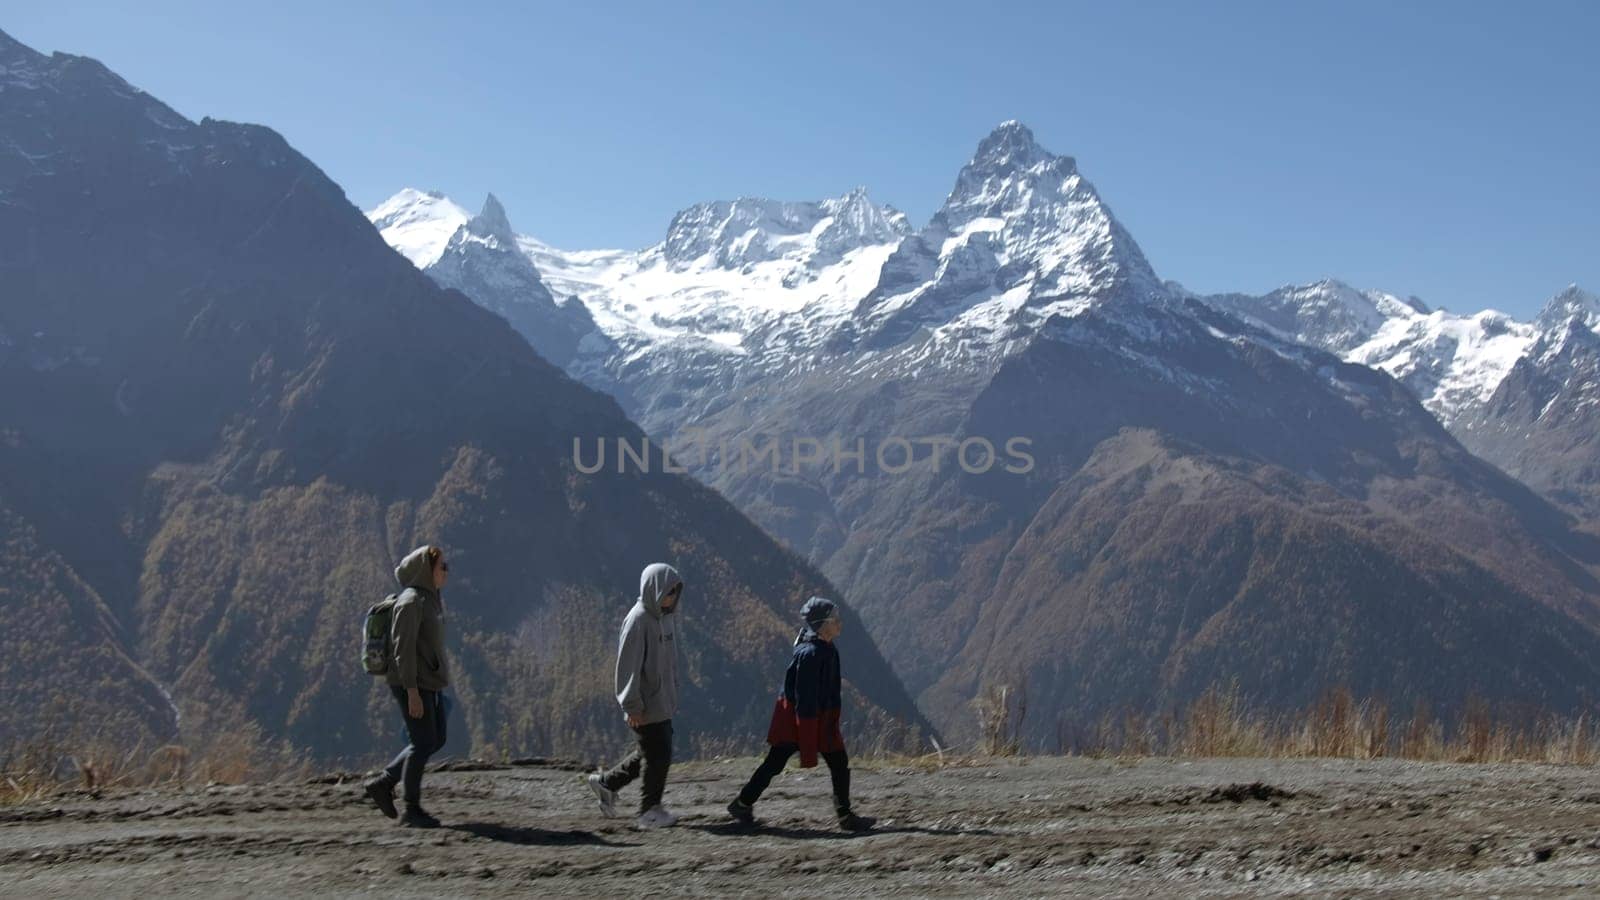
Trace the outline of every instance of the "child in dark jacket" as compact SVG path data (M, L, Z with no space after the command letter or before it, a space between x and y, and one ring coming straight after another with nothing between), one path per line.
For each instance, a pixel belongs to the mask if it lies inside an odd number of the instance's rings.
M812 596L801 610L806 625L797 636L782 695L776 701L767 739L771 749L737 798L727 808L732 817L746 824L754 823L753 805L792 756L799 752L801 768L815 768L819 754L829 767L832 782L834 807L841 829L860 832L871 828L875 820L857 815L851 810L849 763L839 724L842 702L839 654L832 642L842 630L835 602Z

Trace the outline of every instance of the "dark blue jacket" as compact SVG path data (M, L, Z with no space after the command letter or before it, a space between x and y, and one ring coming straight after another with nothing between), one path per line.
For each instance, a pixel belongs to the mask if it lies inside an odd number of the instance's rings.
M803 769L816 765L818 752L844 751L845 747L839 725L842 706L842 694L839 653L831 642L823 641L808 629L801 634L794 647L790 664L786 672L783 694L776 702L767 740L772 745L792 744L798 746Z
M823 641L808 631L794 646L792 658L785 676L784 695L794 707L799 718L819 718L822 712L828 710L836 711L842 709L842 697L839 653L831 642Z

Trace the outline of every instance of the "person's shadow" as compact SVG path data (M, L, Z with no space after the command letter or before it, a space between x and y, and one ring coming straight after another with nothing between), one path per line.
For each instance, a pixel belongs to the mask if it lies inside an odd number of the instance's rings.
M794 840L850 840L890 834L915 834L941 836L997 836L997 832L985 829L930 828L910 825L881 825L867 831L853 832L834 829L726 822L713 824L690 824L683 827L708 833L726 836L755 835L775 837Z
M579 830L557 831L480 822L470 822L450 825L450 829L465 832L480 838L519 845L560 846L574 846L581 845L619 847L638 846L634 844L609 841L591 832Z

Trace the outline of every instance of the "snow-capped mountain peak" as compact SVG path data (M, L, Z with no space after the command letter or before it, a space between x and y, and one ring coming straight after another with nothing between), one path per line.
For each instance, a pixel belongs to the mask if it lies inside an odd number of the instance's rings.
M1055 163L1071 169L1076 167L1073 158L1053 155L1039 145L1032 130L1017 120L1007 120L998 126L980 142L966 170L973 174L1011 171L1027 169L1043 163Z
M935 337L980 344L1030 331L1054 314L1075 315L1095 303L1109 300L1160 301L1168 296L1138 247L1070 157L1054 155L1040 146L1027 126L1009 120L984 138L958 176L954 187L925 230L903 242L885 266L877 289L858 306L857 313L873 347L891 347L925 328Z
M440 192L405 188L366 214L387 242L419 268L427 268L439 260L456 231L472 218L471 214Z
M1051 154L1037 143L1031 130L1014 120L1002 124L982 140L972 158L959 173L954 187L944 205L934 218L937 223L953 231L975 218L998 216L1021 207L1031 198L1031 188L1041 179L1064 181L1078 174L1074 158Z
M1579 319L1591 330L1600 329L1600 297L1586 291L1574 283L1555 295L1543 308L1537 320L1540 327L1546 330L1563 330L1568 320Z

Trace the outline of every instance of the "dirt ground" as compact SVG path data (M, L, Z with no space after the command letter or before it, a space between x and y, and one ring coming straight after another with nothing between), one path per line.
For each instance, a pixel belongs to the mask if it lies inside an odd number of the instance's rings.
M730 824L723 808L755 764L751 759L676 765L666 799L683 821L671 831L635 831L630 819L602 819L573 765L545 763L458 769L430 775L428 805L446 827L424 832L399 829L365 803L354 782L331 776L310 783L76 794L0 809L0 892L7 896L347 896L730 895L823 897L842 894L929 896L1060 895L1224 896L1261 894L1594 896L1600 893L1600 770L1574 767L1425 764L1393 761L1115 760L1038 758L928 770L873 763L856 765L857 809L882 820L874 834L846 835L832 829L826 768L784 773L756 809L762 825L750 830Z

